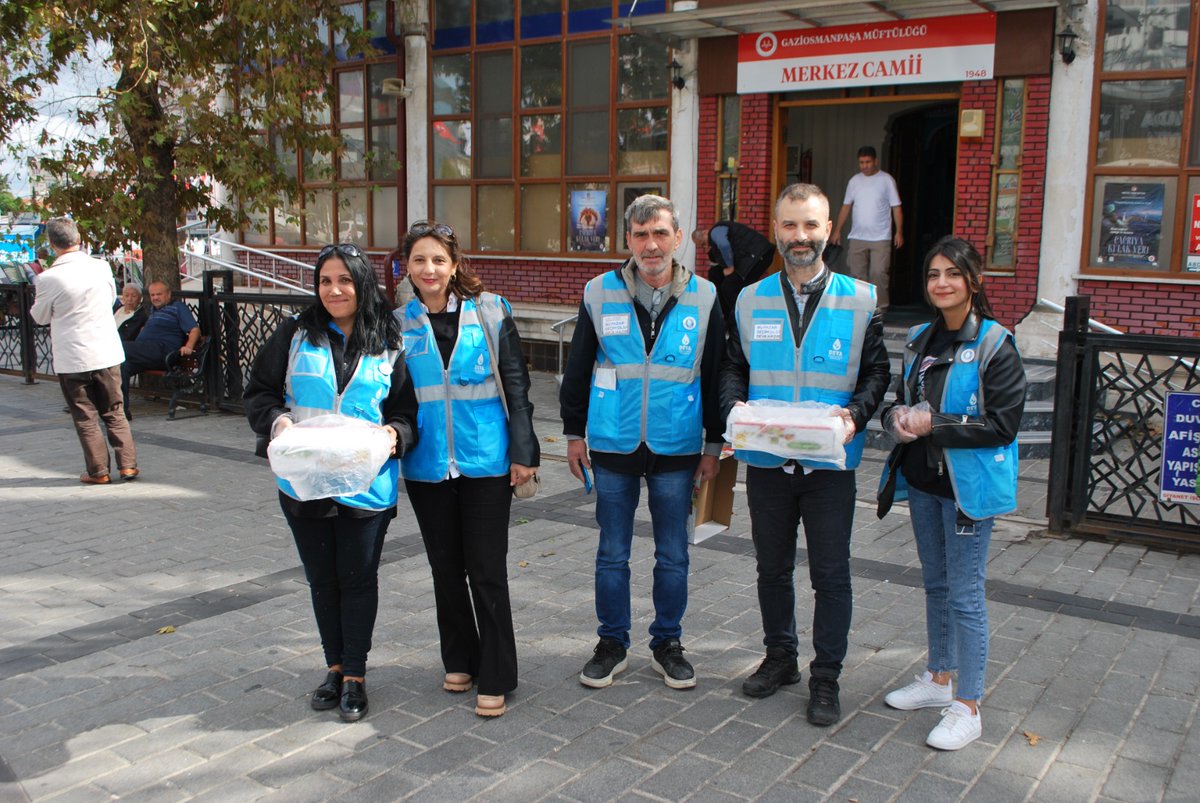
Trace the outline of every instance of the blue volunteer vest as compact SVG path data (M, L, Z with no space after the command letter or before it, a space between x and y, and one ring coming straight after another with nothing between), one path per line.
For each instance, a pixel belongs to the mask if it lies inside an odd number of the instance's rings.
M713 284L692 274L672 307L655 322L659 332L648 356L633 301L620 271L610 271L587 282L582 299L594 326L598 343L588 407L587 438L592 450L625 454L634 452L643 441L657 455L688 455L700 453L703 447L703 408L700 377L709 319L716 294Z
M971 519L981 520L1017 510L1018 445L1015 438L1010 444L994 447L966 448L948 448L943 450L957 506ZM975 339L958 345L946 379L938 409L941 413L976 416L983 415L985 400L980 384L980 379L992 357L1011 334L994 320L983 319ZM910 348L905 351L904 380L906 384L919 356ZM907 499L907 485L901 472L896 477L895 502ZM906 343L912 343L930 324L926 323L909 329ZM880 489L888 480L886 469L880 481Z
M478 298L460 300L459 332L447 369L445 367L427 314L419 300L414 298L405 308L394 313L400 320L408 369L418 400L417 426L419 434L417 445L402 457L401 465L405 479L434 483L447 478L452 463L461 475L474 478L506 475L510 471L508 422L500 399L483 325L489 326L491 343L498 343L501 324L509 309L506 300L487 292Z
M842 406L851 399L858 377L862 350L868 324L876 307L874 286L831 271L828 282L799 345L795 342L784 293L792 292L785 272L780 272L744 289L739 296L735 309L739 338L749 364L748 400L769 399L795 403L806 401ZM760 451L735 450L736 458L756 467L773 468L785 464L786 458ZM860 463L866 432L860 432L846 447L846 470L852 470ZM800 458L799 464L812 469L837 469L831 462Z
M341 394L337 394L337 383L332 353L327 346L315 346L306 339L302 328L292 337L285 387L285 399L293 416L300 421L320 415L336 413L382 425L382 404L390 390L395 351L388 351L379 355L362 355L354 373ZM396 505L399 468L398 460L387 459L367 492L352 496L334 497L337 502L353 507L374 510L385 510ZM280 490L294 498L298 497L289 482L276 478Z

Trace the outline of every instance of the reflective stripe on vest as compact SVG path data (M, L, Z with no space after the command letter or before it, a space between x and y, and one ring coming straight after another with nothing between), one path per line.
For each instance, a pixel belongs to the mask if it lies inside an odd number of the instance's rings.
M1009 513L1017 509L1018 444L1015 440L1004 446L969 448L947 448L943 450L957 506L970 518L980 520ZM983 389L980 381L989 363L1010 333L993 319L983 319L974 340L958 344L947 375L938 409L941 413L976 416L983 416L986 409ZM917 353L906 347L904 378L906 384L916 362ZM911 328L906 342L911 343L930 323Z
M296 420L301 421L321 415L336 413L382 425L382 404L390 392L393 367L398 352L389 349L380 355L361 355L354 372L342 392L338 393L332 352L328 346L314 346L305 337L302 328L294 334L289 349L289 357L285 383L285 401ZM398 460L387 459L367 492L352 496L334 497L337 502L353 507L374 510L385 510L396 505L399 468ZM276 477L277 484L283 492L294 498L296 494L290 483Z
M792 292L785 272L779 272L743 290L738 299L735 313L740 341L749 365L748 400L771 399L792 402L810 401L841 406L849 401L857 384L865 335L876 304L874 286L830 271L828 281L799 346L795 342L785 294ZM758 467L770 468L784 465L786 458L759 451L735 450L736 458ZM866 432L860 432L846 447L846 470L854 469L860 463ZM835 469L834 464L816 460L802 459L797 461L808 468Z
M418 443L400 460L405 479L436 483L449 476L451 464L462 475L470 477L500 476L509 473L509 435L506 416L500 399L480 315L480 305L489 305L489 313L481 319L491 326L491 342L499 344L500 328L507 312L504 300L492 293L483 293L478 300L466 298L460 302L458 334L447 368L444 364L429 318L419 300L414 298L405 308L394 313L401 323L407 364L418 402Z
M598 343L588 407L587 437L590 447L599 451L629 454L644 442L653 453L661 455L687 455L699 453L703 447L703 409L700 374L711 312L716 296L712 283L692 275L673 305L655 323L658 333L651 351L648 355L633 300L619 271L611 271L588 282L583 299L596 333Z

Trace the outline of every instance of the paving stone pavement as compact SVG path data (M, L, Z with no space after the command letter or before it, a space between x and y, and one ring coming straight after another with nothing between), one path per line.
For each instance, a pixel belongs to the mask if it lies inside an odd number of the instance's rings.
M732 528L693 547L684 643L700 677L695 690L671 691L649 667L651 541L644 502L632 562L634 631L629 669L609 689L589 690L576 679L596 640L591 576L596 536L592 503L566 471L552 376L534 376L537 418L546 453L540 497L513 504L509 564L521 673L506 716L490 721L474 716L471 696L443 693L430 576L406 499L390 530L380 574L382 600L369 673L370 714L356 725L308 708L306 697L324 674L306 587L265 463L252 456L253 438L241 416L215 414L166 422L164 404L135 401L141 481L98 487L80 485L81 452L55 384L0 375L0 801L355 800L1035 801L1193 801L1199 799L1200 557L1044 536L1045 461L1022 466L1021 511L997 525L988 566L992 638L982 740L957 753L937 753L923 744L937 711L900 712L885 708L881 698L924 666L924 629L919 567L904 506L878 522L871 502L883 453L869 453L859 476L859 506L854 537L855 615L842 687L843 721L821 730L805 722L806 684L791 685L765 701L742 697L739 685L763 654L747 511L738 492ZM802 643L810 636L811 597L800 565Z

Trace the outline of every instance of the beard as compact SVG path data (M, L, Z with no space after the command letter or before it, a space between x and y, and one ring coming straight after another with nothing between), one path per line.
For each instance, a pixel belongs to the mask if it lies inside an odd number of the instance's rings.
M804 268L811 267L821 258L826 246L826 240L814 238L810 240L798 240L790 241L780 246L784 261L788 268ZM801 245L807 245L809 249L808 253L794 253L792 249Z

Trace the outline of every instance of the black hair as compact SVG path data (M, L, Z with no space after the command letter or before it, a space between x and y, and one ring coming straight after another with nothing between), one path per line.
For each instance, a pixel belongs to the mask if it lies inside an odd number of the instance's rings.
M857 152L857 157L868 157L874 159L878 158L876 150L873 146L867 145L859 148Z
M314 270L314 292L318 294L313 303L299 315L299 322L308 341L316 346L328 344L328 328L332 319L319 297L320 270L329 259L336 257L343 262L351 276L354 285L357 305L354 324L347 343L347 349L368 355L380 354L387 349L399 349L401 340L400 324L391 313L393 308L379 288L376 275L365 254L356 246L337 245L321 251Z
M972 296L972 308L980 317L995 319L994 313L983 289L983 261L981 255L969 241L948 234L936 242L925 257L922 270L923 285L926 301L932 304L928 292L928 272L933 258L940 255L950 261L966 278L968 289Z

